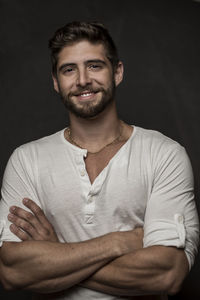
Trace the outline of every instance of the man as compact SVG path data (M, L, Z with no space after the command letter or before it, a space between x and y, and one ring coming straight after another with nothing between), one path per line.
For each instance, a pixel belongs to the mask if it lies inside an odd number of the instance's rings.
M10 289L21 288L48 295L42 297L53 299L133 299L142 294L144 299L166 299L168 293L173 294L177 292L194 261L198 242L198 219L193 196L192 173L190 163L184 149L177 143L159 133L126 124L118 118L115 101L115 89L123 79L123 64L118 58L115 46L108 32L102 24L85 22L73 22L58 30L50 42L54 88L61 96L69 112L70 126L55 134L22 146L15 150L9 161L4 175L0 215L1 225L1 280L5 288Z

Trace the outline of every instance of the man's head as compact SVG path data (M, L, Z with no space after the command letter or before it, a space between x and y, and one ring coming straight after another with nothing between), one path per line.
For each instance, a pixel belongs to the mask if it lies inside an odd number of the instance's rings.
M121 82L123 75L123 65L118 58L116 48L108 32L102 24L96 23L75 22L66 25L62 28L57 30L53 38L51 39L49 44L52 52L51 56L52 60L52 72L55 90L59 93L66 107L72 114L82 118L91 118L95 117L105 110L114 101L115 87Z
M49 47L51 51L52 73L56 78L57 72L57 67L58 55L63 48L83 40L86 40L93 44L101 44L105 47L107 57L111 63L113 70L117 67L119 60L117 50L115 45L108 31L103 24L96 22L73 22L67 24L63 27L58 29L55 33L53 37L49 41Z

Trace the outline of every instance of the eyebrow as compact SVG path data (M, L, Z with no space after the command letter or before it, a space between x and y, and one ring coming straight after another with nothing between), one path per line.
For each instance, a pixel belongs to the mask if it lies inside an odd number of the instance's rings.
M91 63L100 63L104 65L106 65L106 62L104 60L96 59L91 59L93 60L88 60L87 59L86 64Z
M93 59L85 61L85 65L87 65L89 63L100 63L104 65L106 65L106 62L104 60L96 59ZM69 67L76 66L77 64L72 62L70 63L65 63L60 66L58 70L60 72L67 67L71 66Z

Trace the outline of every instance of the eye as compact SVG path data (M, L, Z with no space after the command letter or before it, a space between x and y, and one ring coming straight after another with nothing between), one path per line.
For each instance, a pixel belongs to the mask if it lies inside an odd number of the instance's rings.
M91 64L90 66L89 64L89 69L94 70L96 70L101 69L101 65L99 64Z
M64 68L63 73L69 73L73 71L73 68L71 67L69 67L65 69Z
M76 66L72 65L65 65L67 66L63 66L62 70L62 74L66 75L70 75L72 73L76 70Z

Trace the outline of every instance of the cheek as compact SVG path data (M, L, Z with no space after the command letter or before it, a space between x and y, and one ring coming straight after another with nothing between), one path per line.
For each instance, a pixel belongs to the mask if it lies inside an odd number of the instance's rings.
M65 91L63 92L68 92L72 90L70 89L73 89L74 84L72 80L62 79L60 81L59 79L59 84L60 90Z
M107 88L110 87L111 83L112 85L113 79L112 73L111 75L110 72L104 72L104 73L97 75L92 79L97 82L101 85Z

